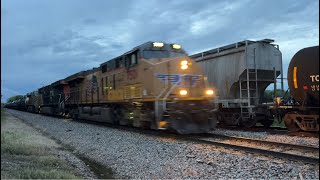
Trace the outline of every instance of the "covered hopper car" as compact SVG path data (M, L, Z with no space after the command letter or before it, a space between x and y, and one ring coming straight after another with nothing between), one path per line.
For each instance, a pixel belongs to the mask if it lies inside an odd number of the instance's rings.
M283 90L282 56L278 45L273 44L273 40L269 39L265 39L260 41L252 41L248 40L242 41L221 47L198 53L192 55L189 57L195 61L204 68L205 74L208 79L209 85L215 88L217 98L215 98L214 104L216 104L219 114L219 121L221 125L230 126L241 126L250 127L255 126L258 121L266 127L268 127L273 123L268 110L264 96L265 89L280 76L281 82L281 87Z

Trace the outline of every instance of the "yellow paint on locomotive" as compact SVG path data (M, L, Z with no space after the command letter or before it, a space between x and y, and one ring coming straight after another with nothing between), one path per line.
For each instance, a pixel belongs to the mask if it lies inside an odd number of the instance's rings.
M115 100L122 100L124 99L123 90L121 87L120 89L114 90L109 90L108 93L107 98L108 96L108 100L112 101Z
M138 64L128 68L123 67L109 72L102 73L101 69L93 72L86 75L81 87L82 97L81 96L82 103L102 103L106 102L134 100L145 101L152 101L166 98L169 99L177 98L181 100L201 100L207 98L204 79L203 72L200 66L192 61L189 57L185 56L186 57L173 58L151 59L138 59ZM169 76L172 75L177 75L181 78L179 83L170 82L170 79L162 80L156 77L161 74ZM185 96L181 96L179 92L182 88L188 92ZM181 69L181 63L188 64L188 69ZM199 78L195 80L194 85L190 85L191 78L197 77ZM165 94L171 90L172 92L165 98Z

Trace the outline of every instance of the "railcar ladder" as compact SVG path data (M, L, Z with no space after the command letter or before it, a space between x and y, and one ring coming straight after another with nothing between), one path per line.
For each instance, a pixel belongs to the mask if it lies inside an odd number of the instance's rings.
M255 60L255 47L253 50L253 57L254 69L249 69L248 63L248 59L246 56L246 80L242 81L241 79L239 80L240 98L242 100L240 104L241 117L244 119L247 119L252 117L253 111L252 113L252 108L256 106L255 100L258 99L258 73ZM242 82L246 82L246 88L242 88ZM252 84L254 84L254 87L252 87ZM246 47L246 51L247 53L247 49Z

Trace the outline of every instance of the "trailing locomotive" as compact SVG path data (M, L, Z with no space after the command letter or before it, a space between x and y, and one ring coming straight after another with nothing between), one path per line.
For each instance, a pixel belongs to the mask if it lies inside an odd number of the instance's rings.
M315 46L313 47L309 47L302 49L295 54L290 62L288 69L288 84L292 98L290 101L280 102L272 109L274 114L283 119L287 128L291 131L297 131L301 130L306 131L319 131L319 46Z
M62 115L68 117L105 122L123 125L131 125L135 127L158 129L172 129L180 133L201 133L211 131L216 125L216 118L212 107L210 103L214 96L214 91L208 85L201 66L188 57L185 51L177 44L168 44L160 42L147 42L127 52L100 65L99 67L77 73L34 91L26 96L25 110L32 112L38 112L51 115Z
M241 126L250 127L255 126L257 122L259 122L266 127L269 127L273 122L269 114L267 102L264 98L265 89L272 83L274 83L276 78L280 75L282 80L282 56L278 45L272 44L274 41L270 39L265 39L258 41L253 41L247 40L191 55L190 57L204 68L205 74L208 78L209 85L210 85L216 88L216 97L213 103L217 106L218 111L219 123L225 126ZM282 90L283 88L283 80L281 82Z

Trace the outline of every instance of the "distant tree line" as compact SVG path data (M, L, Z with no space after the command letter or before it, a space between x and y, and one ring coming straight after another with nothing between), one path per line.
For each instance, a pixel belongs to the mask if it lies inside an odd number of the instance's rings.
M22 95L15 95L17 96L13 96L7 99L7 103L9 103L22 98L25 96Z

